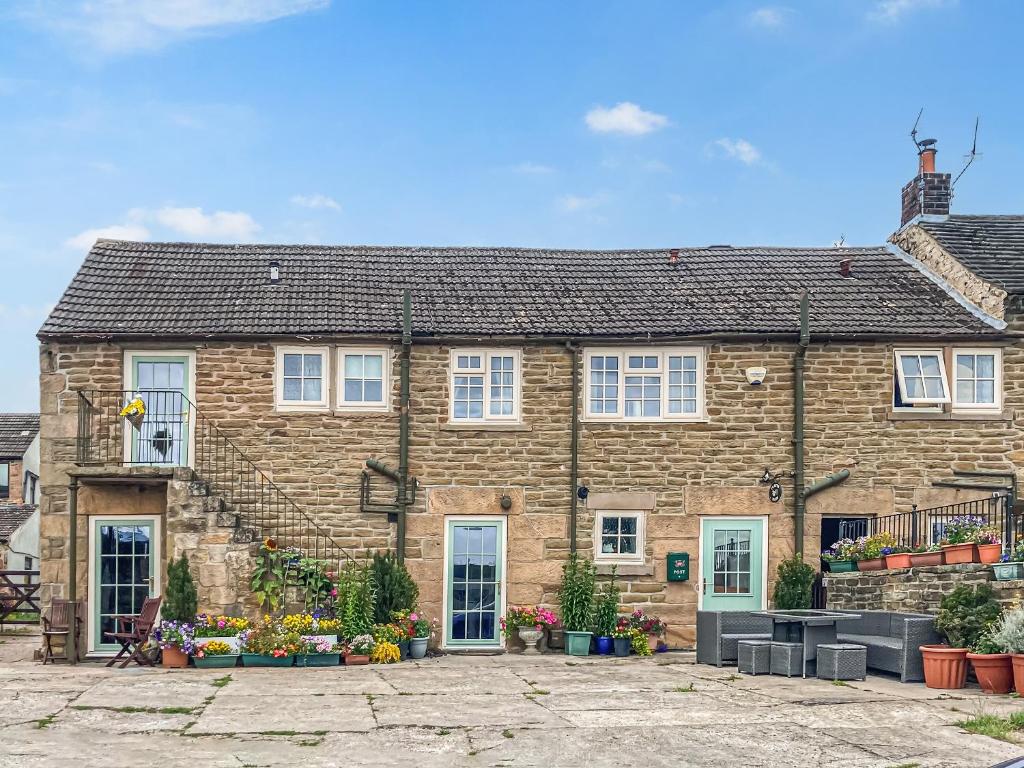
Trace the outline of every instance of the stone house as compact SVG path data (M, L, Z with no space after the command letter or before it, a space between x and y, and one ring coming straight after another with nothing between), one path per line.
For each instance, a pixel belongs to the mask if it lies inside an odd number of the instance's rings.
M167 555L189 553L205 610L254 611L246 584L261 537L333 560L386 548L398 549L419 584L423 610L442 619L441 645L449 649L501 647L498 618L510 603L554 603L563 561L572 548L594 559L602 575L617 569L624 605L656 613L668 622L671 647L692 646L697 608L765 608L778 562L798 550L812 563L847 519L866 519L957 500L970 492L933 486L957 470L1013 472L1022 437L1013 415L1024 406L1024 357L1000 318L894 247L817 249L713 247L626 251L213 245L100 240L41 329L43 598L77 596L89 601L88 653L106 652L101 633L111 614L134 611L148 593L159 593ZM136 428L119 414L136 396L144 399L147 413ZM808 292L808 339L801 343L801 293ZM689 562L687 579L668 580L670 562Z
M38 414L0 413L0 567L12 570L33 570L39 567L39 516L38 512L40 435ZM23 581L23 576L11 577Z

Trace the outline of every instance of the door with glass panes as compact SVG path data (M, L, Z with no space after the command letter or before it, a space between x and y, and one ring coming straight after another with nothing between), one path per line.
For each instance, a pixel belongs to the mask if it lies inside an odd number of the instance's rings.
M90 535L91 563L90 593L91 612L89 649L97 652L116 651L119 646L109 640L104 633L117 630L115 616L138 614L145 599L158 593L159 547L156 539L158 522L155 518L92 518Z
M760 610L764 608L764 589L766 561L764 551L765 521L761 518L701 518L701 609L706 610Z
M505 521L501 519L449 519L446 526L446 584L445 645L451 647L497 647L501 644L500 623L504 569L504 553Z

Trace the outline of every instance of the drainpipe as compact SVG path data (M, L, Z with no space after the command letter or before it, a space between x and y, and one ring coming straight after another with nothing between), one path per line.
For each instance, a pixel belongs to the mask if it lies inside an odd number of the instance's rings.
M804 523L806 498L804 460L804 369L806 353L809 343L809 301L808 292L803 290L800 300L800 328L799 339L793 365L794 375L794 424L793 439L794 461L794 477L796 494L794 513L794 542L795 552L802 555L804 544Z
M577 549L578 481L578 454L579 432L578 404L579 396L579 347L568 341L565 346L570 353L572 370L571 377L571 424L570 461L570 552L575 553Z
M67 593L71 608L71 618L66 643L66 655L70 664L75 665L77 661L78 650L76 646L76 636L78 609L77 604L77 507L78 477L71 476L68 488L68 511L69 515L68 552L69 561L68 574L69 581Z
M406 529L409 439L410 370L410 361L412 340L411 319L411 294L408 288L403 291L403 318L402 351L400 363L400 407L399 466L397 482L398 517L397 524L397 558L400 563L404 562Z
M807 487L804 496L805 499L840 483L847 479L850 475L849 469L843 469L835 473L831 474Z

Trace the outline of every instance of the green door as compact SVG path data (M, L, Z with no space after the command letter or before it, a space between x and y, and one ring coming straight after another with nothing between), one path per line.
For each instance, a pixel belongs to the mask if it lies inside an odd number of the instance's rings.
M131 452L130 461L137 464L188 466L189 422L189 404L187 398L189 374L189 361L187 357L153 356L136 355L132 357L131 397L142 398L146 411L140 430L129 426Z
M446 588L445 645L455 647L498 647L501 641L500 629L501 593L503 575L504 521L449 520L446 527L446 543L447 559Z
M764 605L764 520L758 519L702 518L701 525L702 548L701 553L702 601L702 610L762 610Z
M117 631L115 615L135 615L141 610L144 599L154 594L157 551L155 545L155 521L121 518L93 520L92 545L92 624L93 630L92 649L100 652L117 650L119 646L106 638L104 632Z

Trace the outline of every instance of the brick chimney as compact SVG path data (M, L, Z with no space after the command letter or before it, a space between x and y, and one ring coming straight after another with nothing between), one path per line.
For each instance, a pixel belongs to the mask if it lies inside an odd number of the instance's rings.
M935 172L936 139L924 139L919 144L919 168L917 176L905 185L902 191L902 209L901 226L906 225L908 221L919 215L948 215L950 210L951 188L951 174Z

